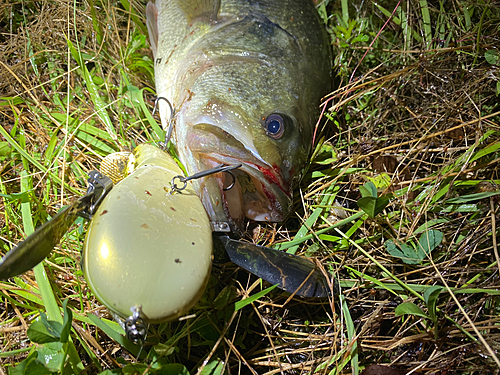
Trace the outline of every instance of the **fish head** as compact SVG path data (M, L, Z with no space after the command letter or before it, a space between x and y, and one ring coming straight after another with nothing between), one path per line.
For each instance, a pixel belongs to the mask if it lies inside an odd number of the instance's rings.
M217 173L194 181L195 187L213 223L228 223L232 231L242 231L247 220L271 222L282 222L291 212L293 190L300 180L309 155L314 117L309 115L312 110L300 108L299 103L289 91L285 96L291 100L273 100L261 94L252 94L251 90L246 90L244 95L221 95L221 90L216 90L204 100L196 100L196 93L182 108L176 116L177 149L189 175L222 165L242 165L233 171ZM273 90L269 89L267 94L272 97Z
M322 96L328 92L330 84L330 54L326 31L320 28L317 12L309 1L271 2L252 2L240 1L235 9L233 2L222 2L217 18L194 17L182 7L166 7L172 2L159 2L157 14L151 5L148 20L157 18L159 26L152 43L155 54L155 70L157 95L170 100L175 110L173 118L175 147L188 176L223 165L242 165L237 169L213 174L191 181L209 216L215 231L243 232L246 220L274 222L284 221L292 209L292 194L304 172L311 146L312 132L318 116L318 105ZM158 103L164 129L171 114L165 103Z

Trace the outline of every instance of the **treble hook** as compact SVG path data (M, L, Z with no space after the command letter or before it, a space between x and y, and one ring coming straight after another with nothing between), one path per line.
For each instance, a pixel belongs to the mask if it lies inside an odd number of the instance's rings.
M136 344L143 345L147 335L147 326L142 317L141 318L142 308L140 304L131 308L132 315L127 318L124 324L124 328L127 339L131 341Z
M199 172L196 173L190 176L185 177L178 175L173 178L171 182L172 189L177 192L181 191L185 189L188 181L208 176L209 175L221 172L225 172L230 174L232 178L232 183L227 188L223 188L224 192L230 189L234 186L235 182L235 177L232 170L242 167L242 164L238 164L228 165L221 164L214 168ZM180 181L183 184L180 188L176 183L176 179Z
M165 150L167 147L168 143L170 140L172 134L174 122L173 120L175 111L172 105L168 99L164 97L157 97L152 113L153 117L155 113L158 106L158 101L162 100L166 101L169 107L170 111L170 118L168 121L168 127L167 132L165 136L165 140L163 144L160 143L161 148Z

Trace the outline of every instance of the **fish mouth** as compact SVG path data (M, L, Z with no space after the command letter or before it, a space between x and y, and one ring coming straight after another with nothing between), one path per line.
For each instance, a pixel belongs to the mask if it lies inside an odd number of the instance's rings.
M202 178L195 182L195 187L213 224L223 222L228 223L233 231L243 232L246 220L272 222L281 222L287 217L291 207L291 194L288 183L284 180L278 167L271 165L252 153L249 147L245 147L243 143L219 127L208 124L198 124L189 130L187 140L187 145L192 156L191 163L188 163L189 172L198 172L224 165L231 166L241 164L241 167L225 172L221 172Z

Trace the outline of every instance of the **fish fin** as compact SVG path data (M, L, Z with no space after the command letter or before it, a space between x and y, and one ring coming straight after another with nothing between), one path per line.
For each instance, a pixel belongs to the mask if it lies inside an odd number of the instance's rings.
M156 59L156 55L158 43L159 36L158 25L158 10L155 4L151 2L148 2L146 10L147 20L147 26L149 37L150 42L153 53L154 59Z
M177 0L177 5L181 10L184 14L188 23L191 24L195 20L199 21L203 21L212 23L217 21L217 17L220 9L220 0Z

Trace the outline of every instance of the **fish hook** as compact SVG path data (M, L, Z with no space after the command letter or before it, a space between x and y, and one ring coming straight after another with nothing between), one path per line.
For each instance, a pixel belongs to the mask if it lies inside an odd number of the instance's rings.
M142 317L142 306L138 305L131 308L132 315L127 318L124 324L124 328L126 335L127 339L134 343L142 346L144 344L147 334L147 326Z
M236 179L234 175L231 170L226 170L225 172L229 174L230 175L232 179L232 183L226 188L223 188L223 191L227 191L229 190L235 185L235 181ZM241 167L241 164L240 165Z
M235 169L240 168L243 164L236 164L228 165L220 164L219 166L204 171L198 172L190 176L184 177L180 175L175 176L172 180L171 183L172 188L175 192L179 192L185 189L189 180L197 179L221 172L225 172L230 174L232 178L232 183L227 188L223 188L224 192L230 189L235 185L235 176L231 171ZM184 185L180 186L176 182L177 180Z
M169 107L170 111L170 118L168 121L168 126L166 135L163 144L160 142L160 147L165 150L167 147L168 143L170 140L172 134L174 122L173 120L175 111L172 105L168 99L164 97L157 97L152 113L153 117L157 109L159 101L162 100L166 101Z

